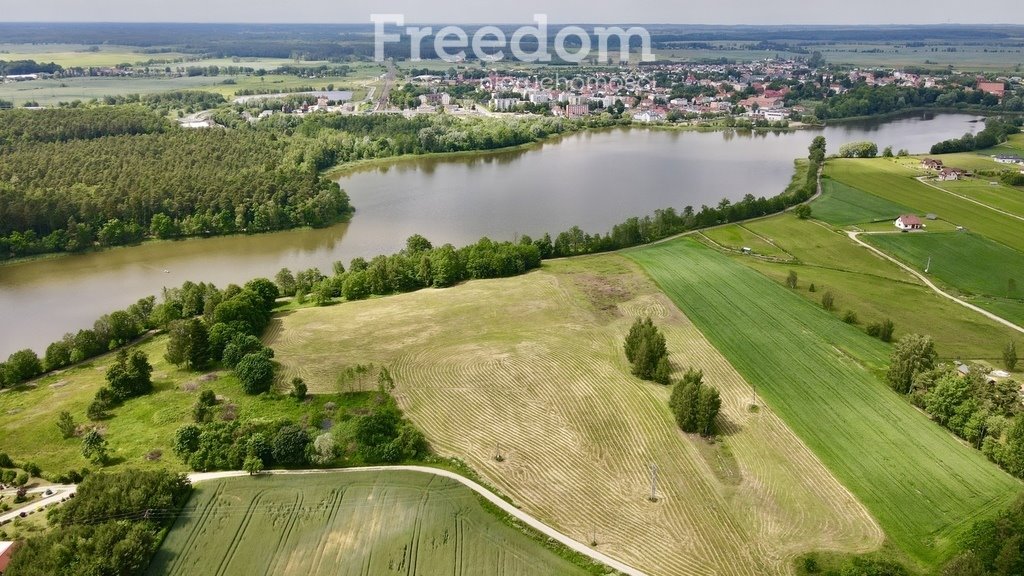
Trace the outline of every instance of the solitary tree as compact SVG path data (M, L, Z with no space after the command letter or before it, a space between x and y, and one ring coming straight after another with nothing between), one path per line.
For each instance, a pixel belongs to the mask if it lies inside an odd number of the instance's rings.
M915 375L934 368L937 356L933 340L928 336L909 334L900 339L894 347L890 360L890 364L887 374L887 381L892 388L903 395L909 392L911 384Z
M66 439L73 437L75 435L76 425L70 412L66 411L62 411L58 418L57 426L60 431L63 438Z
M795 289L797 286L798 280L798 276L796 271L790 270L786 280L786 284L788 288Z
M108 456L107 450L108 448L107 440L95 429L91 429L83 438L82 449L83 456L95 464L99 465L103 465L107 462Z
M296 400L300 401L304 400L307 394L307 386L302 378L296 376L292 381L292 389L291 394Z
M259 474L264 468L263 460L253 455L249 455L244 459L243 466L243 470L244 470L251 475Z
M642 319L636 319L625 339L624 348L627 359L632 365L633 374L643 379L659 381L667 384L670 367L667 361L667 350L664 336L653 323L650 317ZM658 378L654 378L659 369L661 364L661 374L657 374Z
M1007 370L1014 371L1018 360L1014 341L1010 341L1004 348L1003 353L1003 358L1004 364Z
M812 209L809 205L805 204L800 204L794 208L794 213L798 219L804 220L809 219L812 213Z
M822 296L821 302L824 309L830 311L834 310L835 306L834 302L835 298L833 293L831 290L827 290Z

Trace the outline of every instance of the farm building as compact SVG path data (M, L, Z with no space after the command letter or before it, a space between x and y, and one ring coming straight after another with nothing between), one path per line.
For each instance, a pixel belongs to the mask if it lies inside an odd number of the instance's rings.
M928 169L939 170L943 168L943 163L941 160L929 158L924 158L921 162L922 166Z
M895 227L903 231L914 230L919 230L924 228L924 226L920 219L915 215L903 215L896 219L894 223Z

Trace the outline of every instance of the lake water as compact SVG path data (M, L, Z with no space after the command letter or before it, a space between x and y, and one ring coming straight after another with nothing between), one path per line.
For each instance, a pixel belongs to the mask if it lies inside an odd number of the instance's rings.
M947 114L921 116L784 133L690 132L636 129L620 129L572 135L525 150L490 153L452 160L409 159L351 174L339 179L358 210L350 222L318 230L297 230L258 235L162 242L0 266L0 360L19 348L31 347L40 352L63 333L91 326L96 317L188 280L213 282L219 286L260 276L272 277L282 266L297 270L316 266L327 272L334 261L397 252L410 234L422 234L434 243L462 245L486 236L503 240L526 234L556 233L577 224L589 232L603 232L629 216L642 216L659 208L712 205L724 197L735 201L747 194L770 196L780 193L790 181L794 158L805 157L810 140L822 133L832 152L845 142L868 140L921 154L938 141L982 128L976 116Z

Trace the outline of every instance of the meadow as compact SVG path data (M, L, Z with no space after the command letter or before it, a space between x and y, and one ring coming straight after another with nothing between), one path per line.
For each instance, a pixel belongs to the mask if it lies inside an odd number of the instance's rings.
M316 394L338 390L338 374L355 363L388 366L396 382L394 394L407 416L424 432L436 453L460 458L523 509L578 541L596 541L601 551L651 574L787 574L795 557L812 549L864 553L882 545L882 533L871 516L787 427L701 333L629 260L615 254L545 262L542 270L514 278L472 281L455 287L298 310L275 319L266 338L284 367L284 376L301 375ZM693 365L722 393L721 437L713 442L679 432L666 403L671 389L631 377L621 346L632 319L649 314L666 335L671 362L677 373ZM651 462L658 465L657 503L648 502Z
M918 214L935 213L940 218L982 234L1015 250L1024 251L1024 227L1019 219L1004 214L935 189L914 179L917 172L888 159L838 159L827 162L825 171L827 175L843 184L908 207Z
M876 43L838 43L823 45L806 44L805 49L820 51L829 63L865 67L887 67L900 68L915 66L938 70L951 66L959 71L1006 72L1019 71L1024 54L1019 46L1012 44L956 43L929 42L927 46L916 47L880 42Z
M157 336L139 346L153 366L154 393L130 400L112 411L112 417L96 423L104 433L109 443L112 469L158 467L184 471L188 468L172 453L173 437L177 428L192 421L192 408L203 389L213 390L221 399L220 406L232 405L238 419L285 418L295 421L316 419L322 416L326 402L334 402L338 407L340 421L344 413L364 413L370 395L318 395L301 404L288 396L253 397L245 394L237 378L229 371L192 372L178 369L163 358L167 342L167 336ZM63 439L56 425L59 413L67 410L78 424L89 424L86 411L97 390L106 384L105 374L115 355L109 354L73 368L55 372L21 386L0 391L0 449L17 461L34 461L46 473L58 474L91 466L81 453L81 438Z
M473 491L450 479L413 471L355 472L234 478L199 483L152 561L147 574L170 576L200 574L253 574L364 575L392 573L413 574L490 574L506 576L579 575L588 573L556 555L521 530L511 527L482 506Z
M628 251L628 255L640 264L758 393L874 515L894 545L922 564L933 566L947 557L955 548L957 537L974 520L995 514L1021 493L1021 484L934 423L885 386L878 377L887 362L889 347L750 269L687 238Z

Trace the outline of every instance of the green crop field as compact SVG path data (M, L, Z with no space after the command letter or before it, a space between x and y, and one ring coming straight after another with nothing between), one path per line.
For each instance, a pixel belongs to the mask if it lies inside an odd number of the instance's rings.
M968 228L1018 251L1024 251L1024 226L1020 220L950 194L945 193L913 179L917 172L887 159L843 159L829 161L826 166L826 175L846 185L911 208L916 213L934 213L943 219Z
M581 575L586 573L483 508L473 492L454 480L414 471L351 472L233 478L198 484L151 564L147 574L169 576L245 574L363 575L386 574L489 574L511 576Z
M932 566L952 552L958 534L978 518L990 516L1013 500L1021 491L1021 484L938 426L889 389L877 377L886 364L889 348L752 270L693 241L682 239L627 252L643 267L707 337L854 494L874 513L891 542L914 558Z
M943 233L890 234L861 236L863 240L893 255L917 270L923 272L930 258L929 274L967 294L980 294L999 297L1024 298L1024 254L994 242L978 234L948 232Z
M895 256L908 265L923 272L930 259L929 275L969 297L974 304L1019 323L1024 317L1024 254L1008 248L976 234L949 232L945 233L869 235L861 236L867 242ZM979 295L986 297L972 298Z
M997 179L982 177L955 181L941 182L933 182L934 185L951 192L977 201L987 205L1024 218L1024 189L1007 186L998 183ZM1024 221L1018 221L1020 226L1024 226ZM991 182L997 182L994 186Z
M525 510L578 541L589 542L595 534L599 550L651 574L791 574L793 558L808 550L869 551L882 545L882 532L860 503L838 482L768 407L751 413L754 390L632 261L616 254L547 261L541 270L513 278L467 282L459 286L295 311L275 320L267 337L284 367L284 378L300 374L316 394L337 389L337 376L347 365L372 363L389 367L396 381L395 396L408 417L424 432L434 449L443 456L458 456ZM680 432L666 405L671 389L631 377L621 346L634 318L648 314L664 332L675 372L698 366L722 394L721 438L713 443ZM659 465L658 503L649 503L649 464ZM500 463L493 458L499 446L504 458Z
M822 195L811 204L813 217L837 226L842 226L879 221L891 221L903 214L913 213L913 210L902 205L864 192L831 179L825 177L822 181Z

